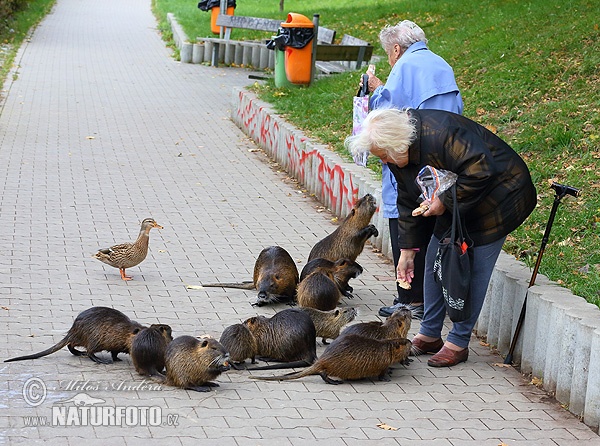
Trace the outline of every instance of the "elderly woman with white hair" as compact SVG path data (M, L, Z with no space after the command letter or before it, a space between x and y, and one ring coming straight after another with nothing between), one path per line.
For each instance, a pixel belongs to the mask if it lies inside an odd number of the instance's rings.
M466 361L471 333L482 308L490 277L506 236L523 222L536 207L536 191L525 163L507 143L481 125L460 115L441 110L379 109L368 114L360 134L347 138L346 145L353 155L368 151L386 163L397 180L400 242L401 253L397 268L397 279L411 282L414 274L414 248L427 244L424 279L424 317L417 335L413 338L412 355L434 354L427 363L433 367L447 367ZM427 165L457 173L456 190L459 213L473 244L473 256L469 296L471 303L471 316L463 322L454 322L445 342L441 338L446 311L441 287L434 281L433 266L439 240L451 225L453 201L451 191L446 191L428 203L429 209L419 217L412 217L412 210L420 206L418 200L421 191L415 180L419 171ZM434 222L433 236L427 229L428 222Z
M385 84L370 71L366 71L369 76L369 89L372 93L369 104L371 110L381 108L391 108L437 109L462 114L463 102L451 66L441 57L429 49L424 31L416 24L409 20L403 20L397 24L383 28L379 35L380 42L388 57L388 61L392 69ZM378 313L382 316L389 316L395 311L401 308L410 309L415 319L423 319L423 278L426 246L421 246L415 257L415 280L409 290L397 286L397 294L392 305L381 307ZM382 205L383 215L388 221L394 264L396 266L400 256L398 236L398 219L396 182L393 175L384 163L382 167Z

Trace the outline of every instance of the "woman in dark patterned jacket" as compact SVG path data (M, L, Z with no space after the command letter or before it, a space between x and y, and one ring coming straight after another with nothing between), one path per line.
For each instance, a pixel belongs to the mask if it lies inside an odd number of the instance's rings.
M429 232L426 227L433 225L433 233L427 249L424 283L424 297L425 313L419 332L413 339L412 355L435 353L427 363L434 367L447 367L466 361L468 357L468 346L472 330L481 311L490 277L506 236L523 222L536 206L536 191L525 163L509 145L484 127L460 115L440 110L414 110L380 109L371 112L366 119L360 134L347 138L346 145L352 154L368 151L388 164L398 183L398 201L401 254L397 270L397 279L409 282L413 279L415 248L426 245ZM428 202L429 209L417 218L411 215L413 209L419 207L418 199L421 191L415 180L420 170L426 165L454 172L458 175L456 186L459 211L468 233L473 242L473 260L469 296L471 300L471 317L465 321L454 323L444 343L441 336L446 311L441 288L434 280L433 266L439 240L451 225L452 207L452 196L449 190Z

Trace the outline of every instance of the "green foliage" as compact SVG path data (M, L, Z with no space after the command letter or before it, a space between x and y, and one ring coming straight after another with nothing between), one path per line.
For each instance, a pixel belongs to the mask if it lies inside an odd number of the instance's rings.
M21 43L27 35L51 9L56 0L0 0L0 89L10 69L17 51Z

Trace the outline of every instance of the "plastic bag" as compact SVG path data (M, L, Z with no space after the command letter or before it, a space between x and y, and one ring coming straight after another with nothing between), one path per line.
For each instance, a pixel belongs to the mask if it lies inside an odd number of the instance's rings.
M422 192L418 199L419 202L427 200L431 201L434 197L439 195L450 188L456 181L458 175L450 171L435 168L428 165L421 169L417 176L416 181L421 188Z
M362 82L362 87L358 90L357 95L353 97L353 126L352 135L356 135L362 131L362 124L368 115L369 109L368 82L368 75L363 75ZM353 157L356 164L360 166L366 166L369 153L370 152L366 151L356 155Z

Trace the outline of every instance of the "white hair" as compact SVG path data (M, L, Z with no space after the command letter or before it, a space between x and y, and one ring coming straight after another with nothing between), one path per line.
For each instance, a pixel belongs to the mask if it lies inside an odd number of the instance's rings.
M397 158L395 155L405 154L412 143L416 138L415 120L408 114L407 109L381 108L370 112L363 123L361 132L355 135L347 137L345 141L345 146L354 157L365 152L370 152L372 148L377 148L384 151L392 158Z
M426 44L428 41L423 30L415 23L409 20L404 20L393 26L387 26L382 29L379 35L380 42L384 50L387 54L397 43L404 51L414 43L420 41Z

